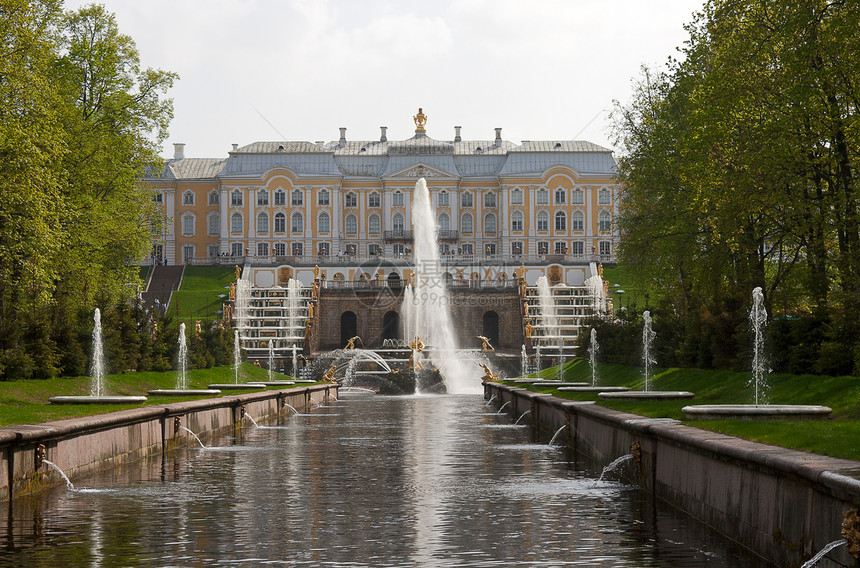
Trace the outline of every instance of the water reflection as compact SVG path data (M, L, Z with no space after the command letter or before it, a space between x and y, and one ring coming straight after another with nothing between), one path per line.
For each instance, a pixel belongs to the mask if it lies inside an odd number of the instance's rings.
M351 394L335 404L315 409L311 415L288 415L267 427L243 429L237 439L206 440L209 449L186 448L166 456L113 469L75 483L82 488L74 493L59 487L11 502L2 532L3 565L23 568L65 566L319 566L500 566L523 565L637 567L768 566L675 510L656 506L640 490L611 481L597 482L601 470L563 448L534 441L531 428L511 427L508 416L489 414L478 396L414 397L378 397Z

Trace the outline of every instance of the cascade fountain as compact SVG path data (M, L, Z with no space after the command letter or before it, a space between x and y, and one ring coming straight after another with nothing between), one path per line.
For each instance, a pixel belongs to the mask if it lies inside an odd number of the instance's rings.
M752 292L752 304L749 314L749 319L753 336L753 350L751 383L754 387L754 404L720 405L694 405L681 408L687 419L710 420L740 418L758 420L793 419L824 419L833 411L830 407L815 405L781 405L759 404L764 386L764 377L769 370L764 352L767 314L764 304L764 296L761 287L756 287Z
M412 218L414 233L414 277L412 283L406 286L402 307L404 318L405 337L422 341L428 348L425 353L441 374L447 393L480 393L482 389L480 380L467 364L458 357L455 335L449 312L450 304L441 266L437 241L435 216L431 207L429 192L425 179L421 177L416 184L413 196ZM413 351L413 361L420 362L421 353Z
M603 389L597 394L600 399L643 400L677 400L693 398L695 393L687 391L653 391L650 387L650 378L652 367L656 362L652 349L652 344L657 335L652 329L652 320L650 312L646 309L643 313L642 356L644 371L644 390L636 391L612 389Z
M153 396L216 396L220 394L220 390L211 388L205 389L189 389L187 385L188 353L186 334L186 327L185 323L181 323L179 327L177 360L178 372L175 389L157 389L148 391L148 395Z
M94 311L94 326L92 334L93 343L92 351L90 396L57 396L49 398L50 404L137 404L146 402L147 398L143 396L104 396L104 372L105 368L104 357L104 350L102 334L101 312L98 307Z

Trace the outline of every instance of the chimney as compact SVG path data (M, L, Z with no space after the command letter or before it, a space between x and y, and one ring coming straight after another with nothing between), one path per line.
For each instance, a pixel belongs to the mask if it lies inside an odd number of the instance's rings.
M173 160L180 160L184 158L184 151L185 143L174 143L174 155Z
M454 142L459 142L462 140L461 137L461 126L455 126L455 133Z
M339 146L343 147L346 143L346 127L339 127L340 133Z
M495 128L495 142L496 144L500 144L502 140L501 135L502 128Z
M233 143L232 146L232 151L235 152L236 152L238 148L238 144L237 143Z
M386 142L387 140L387 127L385 126L381 126L380 129L381 131L380 142Z

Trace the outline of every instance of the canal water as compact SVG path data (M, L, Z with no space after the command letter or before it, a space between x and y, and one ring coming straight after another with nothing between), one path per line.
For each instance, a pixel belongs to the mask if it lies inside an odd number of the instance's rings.
M202 439L208 448L189 446L156 458L124 465L85 479L75 479L76 490L58 487L11 501L6 519L0 518L0 565L13 567L180 566L223 567L280 566L347 566L351 567L462 566L726 567L740 568L772 566L680 512L654 502L636 488L612 479L598 481L602 469L567 450L536 439L533 428L513 425L510 416L494 413L479 396L384 397L369 395L343 395L341 400L305 415L284 416L277 422L243 429L237 438Z

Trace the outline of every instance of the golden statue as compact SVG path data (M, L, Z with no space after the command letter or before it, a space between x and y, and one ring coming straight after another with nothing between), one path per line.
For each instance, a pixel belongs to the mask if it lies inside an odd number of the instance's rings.
M482 352L494 352L495 350L491 344L490 345L490 341L487 337L481 336L476 336L483 341L482 350Z
M490 369L487 364L479 363L479 365L484 369L485 373L482 379L485 382L496 382L500 380L498 375L494 373Z
M528 317L529 315L529 304L525 301L523 301L523 309L525 317Z
M202 332L201 324L200 320L196 320L195 323L195 337L199 338Z
M520 282L520 293L521 297L525 297L526 296L527 286L526 282L523 278Z
M603 268L602 263L599 263L597 268L598 272L598 274L602 279L603 277Z
M229 296L230 300L234 300L235 298L236 286L235 282L230 284L230 289Z
M314 306L313 302L309 302L308 305L308 321L313 320L314 314Z
M235 279L237 280L241 278L241 268L238 264L235 268Z
M525 268L523 263L521 263L521 266L517 269L514 270L514 274L515 278L519 279L523 279L524 278L524 274Z
M533 333L534 329L534 327L529 323L527 323L525 327L526 339L530 339Z
M343 350L354 350L355 348L355 341L359 339L359 336L354 336L348 340L346 345Z
M420 352L424 350L425 346L425 344L421 341L419 336L416 336L416 339L410 344L410 348L414 351Z
M409 368L412 370L419 370L423 369L422 364L417 359L416 355L418 352L413 350L409 358Z
M314 276L314 280L318 280L319 278L319 276L320 270L318 265L315 265L313 271Z
M416 127L415 133L426 133L425 127L428 117L423 114L422 108L419 108L418 114L413 116Z
M322 382L335 384L337 382L334 376L337 370L338 370L338 366L334 365L325 372L321 380Z

